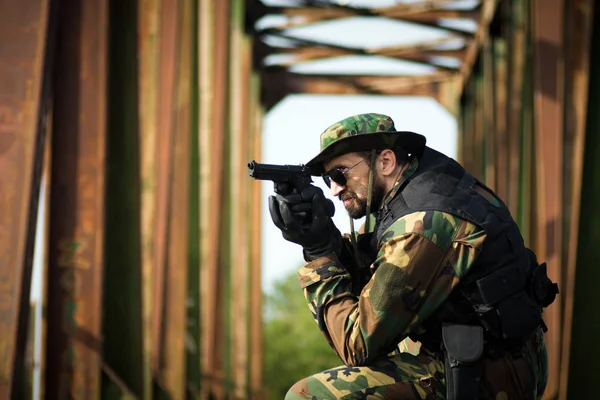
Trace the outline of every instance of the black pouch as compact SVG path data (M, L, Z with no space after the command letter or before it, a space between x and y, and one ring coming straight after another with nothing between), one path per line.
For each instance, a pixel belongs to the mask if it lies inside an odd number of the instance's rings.
M481 381L483 373L483 362L482 358L484 350L484 346L483 327L473 325L451 324L445 324L442 328L442 334L444 350L446 387L446 398L449 400L461 400L478 399Z
M373 233L358 235L356 253L349 240L344 243L339 256L340 260L352 278L352 293L358 297L362 290L371 278L372 274L369 266L375 261L376 253L374 255L370 245Z

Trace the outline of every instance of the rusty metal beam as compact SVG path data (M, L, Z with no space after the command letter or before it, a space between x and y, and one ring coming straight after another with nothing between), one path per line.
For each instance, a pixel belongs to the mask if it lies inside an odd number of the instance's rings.
M49 260L48 283L47 358L46 382L45 395L49 398L73 397L90 399L99 398L100 370L102 363L101 324L102 312L101 305L103 264L105 148L106 128L108 20L108 0L94 0L83 2L74 2L59 9L60 26L57 47L57 67L53 121Z
M185 342L187 310L188 239L190 169L191 117L190 93L192 60L191 37L192 33L191 14L191 0L179 0L180 11L177 25L179 32L179 46L175 60L177 78L173 87L175 94L173 109L174 117L174 145L172 162L173 168L169 186L170 194L167 252L167 263L164 286L165 290L164 299L163 332L162 359L164 363L161 367L161 381L173 399L184 399L186 395L186 340ZM177 2L171 2L172 6L177 7Z
M230 194L234 200L231 204L231 212L229 232L229 242L233 250L231 256L231 306L229 315L231 331L231 377L234 398L250 398L248 372L250 348L249 337L250 321L250 239L248 226L249 222L248 213L251 200L249 195L251 181L245 178L249 156L249 144L252 134L249 128L250 84L252 61L251 39L245 35L243 26L244 12L244 0L233 0L231 11L231 28L229 101L230 111L229 116L230 136Z
M173 143L171 163L171 173L168 184L169 195L166 252L166 266L163 287L163 306L164 312L161 323L161 366L159 375L162 386L174 400L186 398L186 362L185 339L187 311L186 304L187 300L188 244L189 197L190 175L191 93L190 89L191 81L192 54L191 39L192 32L191 15L191 0L178 0L180 1L166 3L169 7L177 8L176 33L178 40L175 46L174 57L171 61L175 76L171 90L173 94L173 102L168 110L172 115L172 137Z
M481 63L482 61L482 75L481 92L482 108L479 110L482 114L482 132L483 150L485 162L483 166L483 175L485 184L494 190L497 190L497 175L495 159L496 154L494 150L495 146L495 100L496 92L494 76L494 62L491 38L487 37L482 44Z
M168 232L169 227L170 189L172 169L172 156L174 136L174 89L176 80L175 69L176 50L179 42L177 25L179 12L176 1L160 0L159 29L159 50L158 81L157 146L156 161L157 165L156 186L156 203L154 247L155 251L154 256L153 290L154 294L152 340L153 369L160 386L163 384L160 372L164 361L164 352L168 350L163 347L163 329L165 270L167 262Z
M138 121L140 140L139 146L140 162L139 174L141 192L140 197L140 222L142 278L142 309L143 372L143 398L151 400L152 396L152 369L153 361L159 357L153 352L153 318L153 314L158 312L153 306L153 299L155 294L153 288L153 272L156 262L156 251L153 241L155 236L157 187L157 145L158 139L157 118L159 97L158 92L159 43L153 39L159 36L159 30L160 0L139 0L138 5L138 46L139 50L138 81L138 110L139 114Z
M405 87L443 81L452 80L454 74L450 72L437 72L421 75L357 75L349 74L345 75L325 74L308 74L288 72L284 70L274 68L263 72L263 79L268 81L272 79L276 80L285 77L289 79L326 80L341 78L360 81L365 84L371 84L378 85L389 84L393 86Z
M600 169L600 115L598 111L600 104L600 53L594 50L600 46L600 8L597 1L588 2L589 7L585 7L579 12L590 13L593 28L591 46L587 47L589 62L589 75L588 102L585 120L586 128L583 155L584 155L583 166L578 229L576 281L573 295L574 299L572 321L572 339L569 344L570 355L568 377L568 391L564 399L582 399L595 397L598 385L596 379L590 379L589 371L596 370L596 362L600 357L600 347L592 345L600 334L600 321L597 303L600 272L598 268L598 244L600 240L600 215L597 211L597 200L600 196L600 180L598 176ZM586 22L576 28L582 30L586 29ZM571 290L567 283L566 290ZM576 107L580 106L579 100Z
M0 340L0 399L19 398L23 374L29 310L29 299L38 198L44 154L45 119L48 109L49 84L51 75L56 2L32 0L13 2L0 0L0 38L2 38L0 55L0 330L2 334Z
M475 161L476 157L475 148L475 140L474 140L476 128L475 121L475 86L474 79L472 79L467 82L467 86L463 90L464 94L461 100L461 128L460 141L461 145L459 153L459 160L466 169L471 172L475 171Z
M143 314L143 289L140 236L140 211L141 184L139 178L140 163L139 150L138 101L138 59L137 8L136 2L111 1L109 8L110 33L108 83L108 113L105 190L105 230L104 241L105 257L103 279L103 351L104 364L137 396L144 397L144 375L150 371L150 362L144 363ZM102 384L103 397L117 397L123 390L105 375Z
M303 62L334 58L351 55L366 55L381 56L399 60L421 63L441 69L455 70L455 68L448 68L430 61L430 57L447 57L456 58L462 61L465 56L465 51L464 46L458 49L436 49L433 45L428 49L426 44L419 43L419 44L408 46L383 48L379 49L344 49L321 44L314 46L301 46L293 48L284 48L277 51L281 53L295 55L294 59L279 63L278 66L288 66ZM437 44L442 41L436 41Z
M441 19L454 19L458 18L463 19L480 19L480 11L476 9L474 10L461 11L451 10L438 10L420 13L394 13L384 14L383 16L390 18L396 18L405 21L418 23L423 22L427 22L432 23Z
M473 10L448 10L446 6L452 3L453 0L440 0L435 2L429 1L424 1L405 4L398 4L393 6L381 8L362 8L337 5L330 7L299 7L267 8L265 12L271 11L289 16L293 20L286 24L280 25L277 29L285 29L302 26L315 23L361 16L377 16L392 19L425 22L431 23L441 18L467 18L476 16L477 7Z
M295 55L294 59L280 63L280 67L292 65L297 63L351 55L378 55L411 62L415 62L434 67L439 71L458 72L454 85L446 85L444 98L451 110L456 108L457 100L451 102L447 98L451 88L456 98L460 98L464 85L470 74L482 43L488 34L490 23L494 16L498 0L483 0L472 9L452 9L448 7L453 1L426 1L376 9L358 8L337 5L330 7L281 7L271 10L294 19L292 23L262 30L257 34L272 34L289 40L296 45L287 48L271 47L263 43L257 46L256 54L264 58L269 54L284 53ZM285 28L330 20L366 15L392 18L447 30L452 37L426 43L377 49L357 49L295 38L281 32ZM475 35L463 32L457 35L450 29L446 29L437 23L446 18L470 18L478 21L479 26ZM338 89L344 93L378 93L378 89L374 89L359 82L348 82L348 78L342 77L343 85L336 84L337 89L332 86L325 89L325 93L334 93ZM265 83L265 106L270 107L289 93L298 92L293 88L274 88L269 83ZM458 39L466 40L464 47L443 49L435 44ZM446 57L458 59L460 63L456 68L438 61L433 57ZM415 91L422 94L422 87ZM389 94L399 94L395 90ZM317 89L313 89L317 93L322 93ZM405 94L403 89L400 94Z
M348 94L412 95L430 95L435 97L440 83L452 80L452 75L448 73L436 73L427 75L387 76L341 75L319 75L297 74L280 71L263 73L263 90L267 95L267 99L273 99L274 103L266 102L271 106L282 98L276 97L277 92L284 96L290 93Z
M440 81L437 84L436 94L434 98L441 105L455 118L458 119L460 118L460 99L457 99L455 95L456 89L454 80L449 78L446 80Z
M484 182L486 179L485 170L487 159L486 160L487 153L485 147L485 99L485 83L484 72L480 62L479 65L473 76L473 93L475 105L473 110L474 124L474 138L473 150L475 155L474 160L474 168L471 172L480 180Z
M200 116L199 67L199 45L200 1L192 0L190 8L191 20L191 46L190 51L192 55L190 75L190 133L189 149L190 155L188 233L187 237L189 258L188 262L186 311L187 317L185 333L186 337L186 381L187 397L201 398L201 359L203 351L201 347L201 329L204 323L201 317L200 266L201 245L202 241L200 234L200 211L202 206L200 202L200 143L199 120Z
M44 192L44 198L40 199L43 204L44 210L44 220L38 222L43 225L44 230L42 234L42 246L40 250L42 254L42 281L46 283L48 272L48 257L49 235L49 226L50 216L48 211L51 187L50 182L51 167L52 163L51 156L52 126L52 112L50 111L45 122L46 130L44 157L43 176L42 181ZM39 399L45 399L44 387L45 377L48 367L46 363L46 356L47 350L44 339L47 333L47 313L43 311L47 310L48 299L46 287L42 287L41 306L41 323L39 335L40 339L40 351L37 356L39 361Z
M423 21L411 21L411 23L419 27L430 28L441 30L450 35L468 40L474 39L475 35L475 32L468 31L460 29L442 25L440 21L431 22ZM479 15L473 19L475 20L479 19Z
M435 19L429 20L415 20L405 21L422 27L431 28L442 30L451 35L466 39L472 39L475 35L471 32L447 26L442 25L439 20ZM273 29L278 31L282 31L290 28L308 25L314 23L338 20L343 18L339 18L325 19L320 21L292 22L274 27L268 29ZM479 14L472 13L473 18L478 18ZM400 21L404 21L400 18L387 18L390 19L394 19ZM388 17L382 16L384 18Z
M203 134L212 136L210 143L210 166L211 176L209 192L211 197L208 206L211 211L208 219L209 233L209 241L206 248L209 258L206 266L209 278L208 285L208 294L211 319L206 322L211 328L207 332L208 357L203 376L208 379L208 394L219 400L224 399L226 394L223 382L226 376L225 345L225 325L226 321L224 301L226 271L221 250L225 226L222 215L213 211L222 207L225 201L223 186L225 166L223 159L227 157L224 151L224 146L226 130L227 94L228 79L227 74L227 56L229 51L230 7L230 0L214 1L214 17L210 23L213 24L214 34L213 38L215 45L211 60L214 73L211 113L208 117L211 123L210 130Z
M272 51L296 55L296 59L288 61L278 64L278 66L286 66L295 64L299 62L311 61L350 55L378 55L400 60L420 63L438 68L440 70L448 70L455 71L455 68L437 64L431 61L428 57L437 56L454 57L459 56L462 58L464 54L463 50L457 51L453 49L446 50L435 47L450 40L455 40L458 38L446 38L439 40L411 45L382 48L383 49L356 49L343 46L329 44L303 39L298 39L292 36L279 33L269 32L272 34L291 41L297 43L297 46L290 48L272 48Z
M563 244L564 283L561 288L564 310L562 327L561 356L561 363L559 387L559 399L567 399L571 351L571 345L573 329L576 267L580 220L585 135L587 124L588 100L590 77L590 57L594 19L594 0L577 0L566 3L566 15L565 30L567 34L565 46L565 84L565 125L564 157L571 162L565 162L565 202L564 209L567 216Z
M250 339L250 389L254 399L266 398L266 394L261 393L264 389L262 377L263 363L262 302L261 260L261 185L253 182L250 186L250 202L249 213L251 220L248 226L248 234L250 238L250 263L251 267L250 278L250 310L251 314ZM251 134L251 139L248 159L262 159L261 152L262 123L264 116L264 111L259 101L260 93L260 79L258 74L253 72L251 79L251 89L250 122L248 128Z
M451 44L462 38L453 36L421 42L413 43L408 45L392 46L382 48L368 49L367 53L376 55L387 56L392 56L415 55L419 53L434 56L439 56L458 57L463 54L463 50L467 43L463 43L458 47L444 49L439 47L447 44Z
M430 57L448 57L460 59L464 58L465 51L447 50L428 51L409 53L407 52L402 55L398 55L391 52L386 54L380 54L377 52L367 53L360 51L356 51L322 48L305 47L294 49L285 49L281 52L296 56L294 60L287 60L276 65L279 66L289 66L304 62L336 58L351 55L379 55L393 59L421 64L427 66L434 67L440 71L456 71L459 67L448 66L432 61Z
M346 81L343 79L333 79L314 80L306 79L302 81L303 93L322 94L374 94L397 95L405 95L420 96L437 97L438 86L436 81L426 85L403 87L399 87L392 89L383 89L365 85L355 81Z
M213 142L221 139L213 133L213 120L215 112L214 96L216 88L215 81L215 64L214 55L216 47L215 34L215 2L211 0L200 0L199 11L199 96L200 100L199 109L199 127L200 195L200 244L201 248L200 263L200 318L202 322L201 331L201 373L200 392L201 398L207 398L210 391L210 381L206 379L206 375L212 372L215 334L216 306L215 290L217 283L216 249L212 247L214 242L214 229L220 229L215 223L213 204L213 196L218 195L212 192L213 185L212 181L221 177L215 176L214 165L220 162L220 156L213 154Z
M537 202L537 230L538 234L535 249L539 259L547 262L549 276L561 286L563 282L561 269L563 220L562 215L562 195L563 191L562 170L563 160L562 147L563 143L564 59L563 28L564 4L563 0L533 0L532 5L533 50L534 58L534 109L536 133L535 140L536 154L536 186L538 195ZM549 379L544 398L553 398L557 396L559 387L559 376L561 365L560 350L562 319L562 298L547 310L545 319L549 329L546 335L549 363Z
M460 98L466 82L469 78L471 74L482 44L487 36L489 36L489 27L494 17L499 0L482 0L481 9L481 14L478 20L478 27L475 35L475 39L468 45L465 57L460 69L460 73L457 77L457 98Z
M508 177L509 183L508 194L505 200L513 216L518 220L519 188L519 173L521 166L520 152L521 148L520 140L522 127L523 90L526 61L526 48L525 17L526 11L521 1L512 1L508 3L510 8L509 13L510 17L507 50L507 80L508 90L507 95L508 107L507 112L508 154Z
M495 84L496 96L494 104L494 134L491 140L495 141L494 148L494 158L496 175L495 192L503 199L508 199L508 187L510 180L508 173L509 158L507 133L506 128L506 111L508 104L506 100L507 87L506 76L506 63L503 51L496 48L495 71ZM496 43L494 47L500 45L500 43Z

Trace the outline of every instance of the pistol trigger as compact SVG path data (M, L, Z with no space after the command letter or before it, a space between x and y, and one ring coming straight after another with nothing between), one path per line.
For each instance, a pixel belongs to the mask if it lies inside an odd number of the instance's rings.
M326 212L326 215L329 217L333 217L335 214L335 206L333 202L329 199L327 199L325 208Z
M285 196L286 201L291 204L302 203L302 198L300 194L296 193L292 193L292 194Z
M299 203L297 204L292 204L290 205L290 209L293 214L307 213L311 211L312 207L310 203Z

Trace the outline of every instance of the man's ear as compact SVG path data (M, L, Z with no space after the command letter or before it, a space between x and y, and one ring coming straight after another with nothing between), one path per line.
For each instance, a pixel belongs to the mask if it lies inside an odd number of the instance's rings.
M396 157L393 151L389 149L385 149L379 155L382 166L381 172L385 176L391 175L395 174L396 170Z

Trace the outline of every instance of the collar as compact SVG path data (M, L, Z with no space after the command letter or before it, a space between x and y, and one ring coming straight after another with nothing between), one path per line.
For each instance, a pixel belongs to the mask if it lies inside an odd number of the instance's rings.
M382 202L380 209L384 208L388 204L389 204L396 195L404 185L403 185L408 179L414 175L418 167L418 157L413 157L410 161L408 166L402 173L392 189L387 193Z

